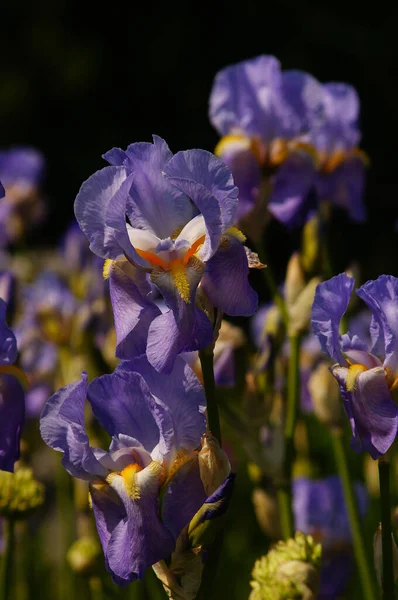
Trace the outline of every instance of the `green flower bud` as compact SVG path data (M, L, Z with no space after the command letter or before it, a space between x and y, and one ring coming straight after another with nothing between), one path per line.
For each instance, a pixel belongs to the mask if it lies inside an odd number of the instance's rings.
M98 558L101 554L101 548L97 538L86 536L76 540L69 549L67 553L67 560L72 570L77 573L82 574L90 574L96 567Z
M305 272L312 273L320 268L321 258L322 254L320 250L320 244L321 240L320 231L320 225L319 216L316 215L309 219L303 228L302 239L301 262Z
M278 542L267 555L256 561L252 574L253 579L251 583L252 589L249 600L316 600L319 584L319 572L322 552L321 545L315 543L311 536L307 536L300 532L297 532L294 539Z
M252 500L257 520L261 528L266 535L272 539L279 539L281 532L279 508L275 494L263 489L260 487L256 487L253 491Z
M0 515L8 518L19 519L28 517L37 507L42 505L44 501L44 486L36 480L34 478L32 470L27 467L21 467L13 473L0 470Z

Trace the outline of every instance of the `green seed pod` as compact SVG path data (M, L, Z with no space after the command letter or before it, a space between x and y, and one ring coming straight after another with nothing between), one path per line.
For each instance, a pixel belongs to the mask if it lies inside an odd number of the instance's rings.
M316 544L311 536L305 536L302 532L297 532L294 539L278 542L267 555L256 561L252 574L253 579L251 583L252 591L248 600L316 600L319 586L319 573L322 550L320 544Z

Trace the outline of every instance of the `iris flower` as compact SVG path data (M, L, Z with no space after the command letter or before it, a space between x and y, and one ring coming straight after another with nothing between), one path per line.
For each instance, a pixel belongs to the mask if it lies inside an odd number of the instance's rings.
M82 379L61 389L48 400L41 417L41 435L49 446L63 453L63 465L71 475L89 481L90 496L107 568L116 583L123 585L143 576L147 568L170 555L181 532L195 516L195 529L206 519L217 517L217 511L225 512L225 505L219 498L230 489L230 476L213 494L214 498L207 498L200 475L197 450L206 427L204 411L205 401L202 386L189 366L178 356L170 375L158 373L148 362L144 356L131 362L122 362L114 373L94 379L87 387L87 375L83 374ZM109 452L90 446L84 423L84 407L86 395L91 405L94 415L112 438Z
M367 451L375 460L387 451L395 440L398 424L398 409L391 394L398 385L398 279L384 274L374 281L369 281L356 290L357 295L366 303L372 314L370 322L370 346L356 335L339 334L340 321L347 308L354 285L354 280L343 273L319 285L316 291L312 312L312 328L320 343L323 351L331 357L336 363L331 370L339 384L345 410L350 421L353 435L351 447L358 452Z
M333 600L343 594L349 579L354 569L354 564L351 543L351 532L340 479L333 475L321 480L311 480L305 477L296 478L293 482L293 506L296 529L314 537L317 541L321 542L323 551L321 573L321 583L319 596L320 600ZM355 486L355 493L362 518L366 513L368 499L365 487L356 481Z
M116 148L103 155L110 165L91 176L82 186L75 202L75 214L80 226L88 238L93 252L105 259L119 260L107 266L117 337L117 356L125 358L146 353L150 363L158 370L170 372L178 353L206 348L213 340L212 324L198 304L198 285L213 306L230 315L252 315L257 305L257 296L248 283L248 261L243 244L244 236L234 227L238 196L238 190L227 167L211 153L201 150L179 152L173 156L164 140L154 135L154 143L134 143L125 151ZM163 314L148 298L150 287L146 277L148 273L170 309ZM120 266L120 259L126 259L132 264Z
M349 85L337 83L321 84L310 74L295 70L281 71L280 64L276 57L263 55L225 68L216 75L210 97L210 120L222 137L214 152L230 167L240 191L238 214L239 220L250 212L259 202L265 179L270 178L271 186L267 208L278 220L288 226L295 226L310 212L314 198L328 200L346 209L354 220L364 220L362 200L365 162L363 153L357 149L360 135L357 125L359 102L355 90Z
M6 324L6 312L7 306L4 300L0 298L0 470L13 472L15 462L20 456L20 439L25 416L24 389L26 382L24 374L13 365L17 357L17 347L15 335Z
M26 224L29 223L29 227L41 221L45 214L45 203L40 191L40 185L43 179L45 167L45 161L43 156L37 149L26 147L15 147L7 150L0 150L0 179L2 183L0 187L0 198L5 195L4 199L0 204L0 220L1 224L0 237L0 244L4 247L7 243L17 241L26 230Z

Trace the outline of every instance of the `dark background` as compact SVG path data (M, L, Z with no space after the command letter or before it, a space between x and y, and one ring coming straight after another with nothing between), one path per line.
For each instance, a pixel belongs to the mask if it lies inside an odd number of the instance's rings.
M213 150L218 138L207 118L208 98L214 75L222 66L264 53L275 54L281 61L283 67L307 70L322 81L345 81L355 85L361 99L362 146L371 157L366 201L370 221L365 226L352 226L341 216L335 228L335 244L339 249L341 266L352 258L362 260L367 277L375 277L382 271L396 274L397 236L393 228L398 215L397 145L398 131L397 91L398 86L396 30L398 8L388 8L387 3L369 4L338 0L333 2L295 2L287 0L272 2L157 3L136 1L99 3L59 0L7 2L3 0L0 17L2 26L0 117L0 145L31 144L41 149L48 159L47 191L52 204L51 216L40 238L53 243L73 215L73 201L82 181L103 165L101 154L113 146L126 147L130 142L150 140L152 132L164 137L173 151L196 147ZM271 243L279 270L296 242L295 236L288 243L277 225L271 231Z

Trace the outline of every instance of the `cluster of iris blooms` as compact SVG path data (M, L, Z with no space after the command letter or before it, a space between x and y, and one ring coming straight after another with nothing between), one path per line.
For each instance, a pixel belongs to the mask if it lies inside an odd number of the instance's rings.
M92 598L107 597L109 582L98 562L97 534L102 546L105 568L119 587L142 579L151 566L169 597L181 600L210 597L222 541L221 530L235 527L226 519L237 470L247 468L252 483L253 507L267 544L283 539L255 564L247 594L254 600L273 598L337 598L346 592L357 567L363 599L377 598L376 576L387 599L394 596L394 586L389 487L389 467L398 425L398 408L392 396L397 385L398 279L384 274L356 290L365 307L361 312L350 300L355 279L344 273L334 276L326 233L333 208L344 209L353 221L364 220L363 192L367 158L359 147L359 100L353 87L340 83L323 84L302 71L282 71L276 58L264 55L224 69L216 76L210 97L210 119L222 137L213 154L199 149L173 152L161 137L108 151L103 157L109 164L84 181L74 204L76 218L56 249L32 256L17 249L20 238L46 212L40 188L44 165L41 155L32 149L16 149L0 153L2 261L5 268L0 283L1 366L0 427L0 509L7 534L3 547L2 567L11 564L15 521L36 511L41 488L17 474L35 463L35 424L40 416L40 434L46 444L62 454L62 466L74 478L75 500L82 485L85 499L74 504L78 536L68 553L71 567L88 576ZM266 259L267 226L272 216L289 228L302 227L302 246L290 259L283 284L273 279L272 256ZM375 520L374 567L362 522L370 502L362 474L376 497L372 459L379 461L382 529ZM352 465L345 443L347 422L352 427L351 449L363 456L364 470ZM59 474L56 504L60 521L69 496ZM13 594L12 571L2 568L1 594ZM253 287L267 289L272 301L258 309L258 295ZM221 434L223 426L232 434L223 450ZM48 483L48 476L37 468L37 477Z

